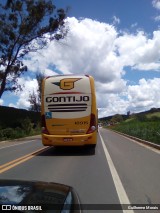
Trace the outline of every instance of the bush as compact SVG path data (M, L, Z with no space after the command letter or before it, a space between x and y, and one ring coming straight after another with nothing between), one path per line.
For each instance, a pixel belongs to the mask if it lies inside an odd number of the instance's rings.
M22 121L21 125L26 134L28 134L29 135L32 129L32 125L31 121L28 117L26 118Z
M136 116L137 120L142 122L147 121L147 119L146 115L142 114L137 114Z
M15 135L14 139L24 137L25 135L25 133L23 129L19 127L16 127L15 129L15 133L14 137Z
M33 135L41 134L41 127L40 123L37 123L35 127L36 128L33 128L34 126L33 122L32 124L29 118L27 118L20 122L22 127L22 128L20 127L12 128L8 128L2 129L0 126L0 140L14 139L28 136Z
M152 116L152 117L148 119L151 121L160 121L160 118L157 116Z
M14 129L10 128L5 128L7 129L1 129L0 132L0 138L4 140L10 138L14 138L15 134L15 133Z

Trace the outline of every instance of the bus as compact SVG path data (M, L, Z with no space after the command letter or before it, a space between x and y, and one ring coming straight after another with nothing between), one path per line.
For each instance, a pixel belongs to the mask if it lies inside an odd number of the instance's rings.
M96 102L96 98L94 82L94 78L89 75L57 75L55 76L50 76L43 79L42 86L42 106L41 110L42 122L42 142L44 146L82 146L86 145L94 149L97 143L98 119Z

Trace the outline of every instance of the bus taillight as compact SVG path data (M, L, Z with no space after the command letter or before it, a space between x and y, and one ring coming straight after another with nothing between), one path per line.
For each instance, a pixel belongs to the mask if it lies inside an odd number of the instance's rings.
M87 134L92 133L96 130L96 118L94 114L91 114L90 122L90 126L87 132Z
M46 134L50 134L49 133L46 126L45 115L43 115L41 116L42 128L42 133Z

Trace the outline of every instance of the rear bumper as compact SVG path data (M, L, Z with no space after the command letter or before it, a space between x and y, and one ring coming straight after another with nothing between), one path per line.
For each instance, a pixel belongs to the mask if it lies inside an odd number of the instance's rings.
M97 133L96 131L90 134L80 135L51 135L43 134L42 132L42 142L44 146L80 146L92 144L96 144L97 142Z

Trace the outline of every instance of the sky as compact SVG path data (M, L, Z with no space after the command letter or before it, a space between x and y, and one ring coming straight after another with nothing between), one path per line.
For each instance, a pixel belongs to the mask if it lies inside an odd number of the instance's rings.
M0 101L0 105L29 109L29 104L28 100L29 94L33 91L37 92L37 83L34 75L38 72L48 75L67 74L71 73L76 74L89 74L93 76L95 80L97 103L99 114L99 118L117 114L127 114L127 112L134 113L160 107L160 15L160 0L84 0L55 0L54 2L57 8L69 8L67 17L65 21L69 29L67 36L59 42L55 41L51 42L46 48L35 53L30 53L23 61L28 67L28 72L17 80L24 87L23 91L15 93L4 93Z

